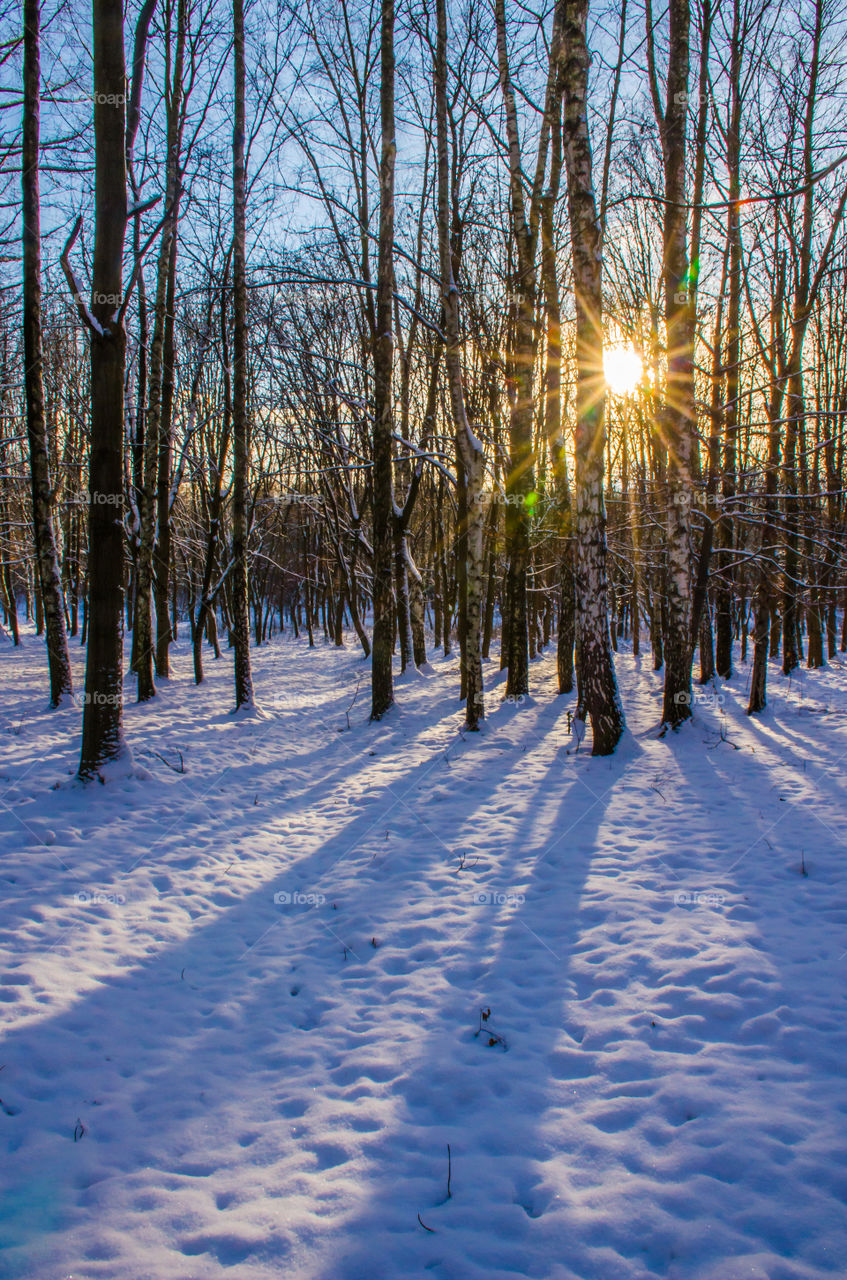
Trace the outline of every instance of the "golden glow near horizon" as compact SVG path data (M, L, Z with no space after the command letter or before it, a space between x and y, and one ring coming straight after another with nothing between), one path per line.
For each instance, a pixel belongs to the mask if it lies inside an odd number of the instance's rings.
M626 395L634 391L644 374L644 366L642 358L632 346L610 346L604 350L603 365L606 384L613 394Z

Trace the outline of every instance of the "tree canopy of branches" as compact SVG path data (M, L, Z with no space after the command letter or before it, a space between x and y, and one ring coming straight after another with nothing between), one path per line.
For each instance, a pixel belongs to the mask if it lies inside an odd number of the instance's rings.
M749 713L766 708L768 665L824 667L847 643L847 274L844 10L828 0L670 0L669 6L560 0L541 13L505 0L132 0L126 10L114 0L27 2L2 10L0 360L0 644L18 644L21 610L45 638L45 674L51 707L72 695L68 644L88 646L79 778L87 782L129 753L122 726L125 641L139 701L153 699L181 631L191 638L197 684L225 634L234 653L236 708L253 709L250 650L289 628L312 643L358 644L372 665L372 718L385 717L403 693L392 672L423 667L431 650L458 651L457 697L472 731L485 719L484 664L499 657L505 697L518 703L533 690L532 660L555 642L562 705L576 682L576 736L590 723L593 752L612 753L626 726L614 671L615 649L646 644L665 681L660 733L678 729L692 714L694 658L701 682L734 678L733 649L752 650Z

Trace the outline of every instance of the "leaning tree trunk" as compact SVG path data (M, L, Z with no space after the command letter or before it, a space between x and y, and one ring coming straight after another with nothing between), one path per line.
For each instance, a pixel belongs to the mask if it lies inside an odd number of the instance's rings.
M393 703L392 657L394 633L394 606L392 584L393 503L392 462L393 411L392 400L393 345L393 298L394 184L396 152L394 98L394 0L381 0L381 91L380 102L382 139L380 173L380 198L376 324L374 342L373 510L373 599L372 702L371 718L378 721Z
M235 709L252 706L254 699L250 664L249 643L248 573L247 562L250 428L247 403L246 183L245 160L245 49L243 0L233 0L234 103L233 160L233 273L234 289L233 312L233 412L232 545L231 601L235 688Z
M86 781L96 776L104 765L119 758L126 751L122 729L122 647L124 536L121 514L123 491L124 388L126 337L122 314L122 266L127 217L124 102L126 89L122 0L93 0L93 56L96 220L92 275L91 334L91 431L89 485L88 628L85 697L79 777Z
M58 707L73 694L72 679L65 627L60 568L53 523L53 506L43 394L43 361L41 315L41 274L39 172L40 61L40 19L39 0L24 0L24 106L22 136L22 177L23 325L26 413L31 482L33 532L46 639L50 685L50 707Z
M604 489L605 432L602 333L602 250L593 181L590 142L587 120L587 92L589 57L586 40L588 0L563 0L562 76L564 87L564 136L576 314L577 414L575 438L576 528L576 585L578 641L578 719L591 718L594 755L612 753L624 730L624 717L615 675L608 624Z

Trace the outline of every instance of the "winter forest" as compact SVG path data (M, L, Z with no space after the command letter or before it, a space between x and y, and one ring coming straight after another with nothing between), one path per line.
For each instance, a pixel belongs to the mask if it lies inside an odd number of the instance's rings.
M0 1278L11 1280L805 1280L847 1276L847 900L843 867L847 825L847 6L829 0L158 0L1 0L0 17Z

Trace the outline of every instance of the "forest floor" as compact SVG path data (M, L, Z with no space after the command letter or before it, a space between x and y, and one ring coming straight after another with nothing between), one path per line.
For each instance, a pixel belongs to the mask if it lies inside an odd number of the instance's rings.
M625 651L616 660L630 728L617 755L602 760L574 750L551 653L532 664L532 699L503 705L501 673L486 665L489 717L481 735L462 735L455 655L397 683L398 706L382 724L368 724L369 669L352 641L341 651L284 637L252 653L260 716L233 717L231 658L207 662L208 682L195 688L187 642L174 648L174 675L150 704L125 709L136 772L84 790L71 783L79 746L80 708L46 712L43 644L27 632L21 649L0 652L0 1138L0 1275L5 1280L515 1280L806 1280L847 1274L847 896L847 665L785 679L772 663L769 711L755 720L744 715L749 666L719 690L701 691L693 724L659 741L661 675ZM75 677L82 687L83 651L74 648Z

